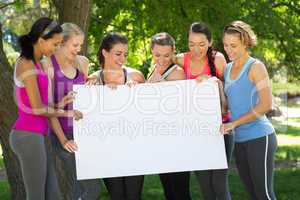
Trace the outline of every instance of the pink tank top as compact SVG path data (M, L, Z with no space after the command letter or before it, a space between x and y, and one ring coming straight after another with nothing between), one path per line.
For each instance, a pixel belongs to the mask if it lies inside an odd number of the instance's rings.
M186 77L186 79L196 79L198 76L203 75L211 75L211 71L209 65L207 56L203 67L203 69L201 73L196 75L192 74L190 67L190 63L192 54L189 52L185 53L184 54L184 60L183 67ZM223 123L228 122L230 118L230 114L228 114L223 116L222 115L222 119ZM220 73L216 67L216 73L218 77Z
M44 135L46 135L48 130L48 121L47 117L33 114L32 111L28 95L24 86L20 86L15 83L15 93L18 106L18 117L15 123L12 128L16 130L27 131L28 131ZM42 70L40 65L35 63L36 69L37 80L39 91L42 103L46 106L48 105L48 78L46 73Z
M199 74L195 74L197 75L192 74L190 67L190 63L192 55L189 51L188 53L184 53L184 60L183 67L186 77L186 79L196 79L198 76L203 75L211 75L211 72L208 61L208 58L206 57L202 72ZM216 72L218 76L219 74L218 69L216 67Z

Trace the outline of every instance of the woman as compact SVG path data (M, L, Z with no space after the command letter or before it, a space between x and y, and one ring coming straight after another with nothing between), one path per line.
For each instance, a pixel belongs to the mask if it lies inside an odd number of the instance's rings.
M33 25L29 33L20 37L19 41L21 48L21 52L20 56L17 60L15 66L14 78L16 97L19 110L17 120L13 126L10 136L10 145L17 156L20 162L27 200L61 199L55 175L53 166L49 158L47 150L44 143L44 138L47 133L48 127L48 117L74 117L77 119L82 118L81 113L72 110L68 111L48 107L48 77L41 65L40 61L43 55L50 56L61 42L62 38L62 29L60 25L48 18L39 18Z
M226 61L222 53L215 51L212 47L212 35L210 30L207 25L199 22L195 22L190 27L188 36L189 48L190 51L176 56L175 62L183 67L187 79L197 79L199 82L212 76L216 77L219 79L223 80L223 73L226 63ZM210 170L196 171L195 173L200 184L202 195L206 200L224 199L225 200L231 199L228 183L228 169L220 169L216 170ZM227 162L229 166L233 145L233 136L229 134L224 137L226 152ZM228 121L228 117L226 105L222 106L223 121ZM223 88L222 83L218 81L220 89L221 102L225 103L225 97L222 88Z
M47 67L47 71L53 85L52 89L53 91L53 103L64 110L73 110L72 101L74 97L73 88L73 84L84 84L88 74L89 62L87 58L77 54L81 51L81 47L84 41L84 33L76 24L70 23L64 23L62 26L63 41L59 49L49 59L45 59L43 63ZM73 123L72 118L66 117L60 117L58 118L50 118L50 120L52 127L50 134L53 146L54 152L62 162L64 165L64 171L67 176L68 181L71 183L71 189L72 199L97 199L100 194L100 180L93 180L77 181L74 151L78 150L73 138Z
M232 114L231 121L222 125L221 130L225 135L233 130L235 137L235 150L234 150L237 169L244 184L252 199L276 199L273 189L273 179L274 157L277 146L277 142L275 132L273 127L264 114L271 109L272 103L272 94L267 71L265 65L260 61L250 56L249 49L256 44L256 36L250 26L244 22L240 21L235 21L225 27L223 38L224 48L229 58L232 62L228 64L224 75L225 79L225 91L228 101L229 108Z
M148 82L152 83L165 81L180 80L185 80L185 75L183 69L176 65L172 63L172 60L175 49L175 42L173 38L167 33L158 33L152 37L151 42L151 48L153 59L154 69L150 73L148 78ZM189 186L189 172L178 172L174 173L168 173L160 174L160 179L163 186L165 197L168 200L187 200L191 199L190 195Z
M110 32L104 37L102 41L98 52L98 56L101 68L102 69L94 73L91 77L96 76L99 84L108 86L111 88L116 89L117 85L144 83L145 81L144 77L141 72L129 67L125 67L124 65L126 62L128 51L128 42L126 37L118 33ZM131 176L127 177L105 178L104 181L110 196L110 200L140 200L143 184L143 176Z

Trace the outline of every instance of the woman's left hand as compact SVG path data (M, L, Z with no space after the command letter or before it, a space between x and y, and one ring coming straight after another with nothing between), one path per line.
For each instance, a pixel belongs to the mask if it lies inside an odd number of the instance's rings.
M134 80L128 80L126 83L127 86L132 87L133 87L138 84L138 82Z
M229 134L233 129L234 131L235 126L236 127L234 123L233 122L229 122L229 123L222 124L220 128L220 130L221 134L226 135L224 134Z

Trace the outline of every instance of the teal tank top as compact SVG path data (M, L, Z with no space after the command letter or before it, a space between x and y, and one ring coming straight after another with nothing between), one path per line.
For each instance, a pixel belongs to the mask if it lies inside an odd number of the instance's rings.
M230 80L230 75L233 64L233 62L227 64L224 74L225 82L225 93L227 97L230 113L231 111L231 121L235 120L249 112L249 111L255 107L259 100L258 93L255 84L249 80L248 75L249 69L256 59L250 57L244 65L240 73L235 80ZM252 121L241 125L235 128L234 133L234 137L236 142L244 142L271 134L275 132L274 128L265 115L263 115Z

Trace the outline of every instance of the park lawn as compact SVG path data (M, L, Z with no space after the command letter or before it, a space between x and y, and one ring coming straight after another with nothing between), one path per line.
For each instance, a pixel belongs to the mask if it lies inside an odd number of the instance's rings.
M300 183L300 169L281 169L275 171L275 191L278 199L283 200L297 200L300 196L300 189L299 191ZM163 191L161 185L159 181L159 177L155 175L146 176L144 185L143 196L143 200L163 200ZM249 199L247 194L240 180L236 170L231 170L229 177L230 188L232 196L232 199ZM191 193L194 200L201 199L201 195L199 191L199 187L194 175L192 175L191 184ZM9 190L7 181L0 181L0 200L9 200ZM108 200L107 192L103 186L103 191L100 200Z

